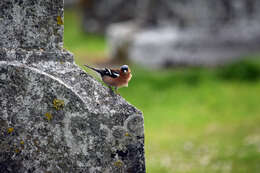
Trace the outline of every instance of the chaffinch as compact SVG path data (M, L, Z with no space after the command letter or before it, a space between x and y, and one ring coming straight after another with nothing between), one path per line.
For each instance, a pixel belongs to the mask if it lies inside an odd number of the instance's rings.
M115 87L115 91L117 92L117 89L123 87L128 87L128 83L130 80L132 76L130 68L126 65L121 66L119 69L107 69L109 68L102 69L94 68L87 65L83 65L95 71L100 74L101 77L104 83L105 83L110 87Z

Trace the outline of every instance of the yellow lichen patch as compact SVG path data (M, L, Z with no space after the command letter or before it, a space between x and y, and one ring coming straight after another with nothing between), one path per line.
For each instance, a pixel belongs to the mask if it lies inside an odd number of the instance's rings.
M125 135L125 136L129 137L130 135L130 134L126 132Z
M20 151L17 147L15 150L16 153L19 153Z
M59 25L63 25L64 23L61 16L57 16L57 24Z
M51 113L45 113L45 117L46 117L49 122L53 117Z
M7 132L8 130L8 133L12 133L14 130L14 128L10 127L12 128L8 128Z
M63 108L64 106L64 101L63 100L55 99L53 101L53 107L57 110L59 110Z
M114 165L118 167L122 167L123 166L123 162L120 160L116 160L118 161L114 162Z
M19 144L24 145L24 141L23 140L19 142L21 143Z

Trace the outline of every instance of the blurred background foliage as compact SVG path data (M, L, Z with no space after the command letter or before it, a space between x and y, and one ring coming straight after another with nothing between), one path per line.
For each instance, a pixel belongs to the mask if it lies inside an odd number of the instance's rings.
M255 53L247 56L240 60L230 64L213 67L195 67L175 66L171 68L155 69L149 69L133 63L129 64L132 70L133 76L128 88L123 88L119 90L122 97L124 98L143 112L145 120L145 145L147 173L220 173L224 172L231 173L258 173L260 169L260 104L259 100L260 96L260 54ZM65 11L65 20L64 47L75 54L75 62L81 66L85 63L94 65L102 63L107 64L108 60L107 43L104 34L85 33L82 28L81 17L78 9L68 7Z
M105 57L106 53L106 44L104 36L100 35L92 34L88 34L83 31L81 27L81 16L77 9L73 9L69 8L70 9L65 9L65 14L64 18L65 18L64 39L64 47L68 49L69 51L73 52L75 56L75 60L78 64L82 64L86 63L90 59L94 60L102 59Z

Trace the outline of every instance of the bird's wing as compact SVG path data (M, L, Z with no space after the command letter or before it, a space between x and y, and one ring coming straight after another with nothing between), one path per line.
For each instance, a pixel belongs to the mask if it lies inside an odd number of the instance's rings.
M106 69L99 69L91 67L87 65L83 65L99 73L102 77L104 76L108 76L114 78L118 78L120 75L120 70L112 69L104 68Z
M104 74L105 75L112 77L112 78L116 78L120 76L119 74L119 70L108 69L106 68L105 67Z

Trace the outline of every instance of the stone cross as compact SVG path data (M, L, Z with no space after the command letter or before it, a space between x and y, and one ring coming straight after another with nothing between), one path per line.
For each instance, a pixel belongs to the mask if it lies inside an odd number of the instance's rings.
M120 172L141 173L145 172L143 114L138 110L129 104L120 96L111 94L108 89L83 71L74 63L73 55L63 48L63 0L0 0L0 7L0 169L0 173L13 172L19 173L30 172L66 172L115 173Z

